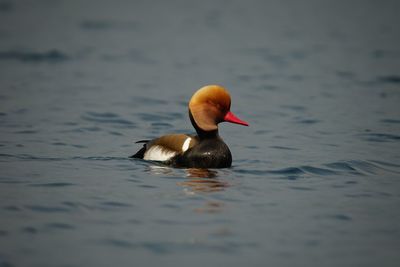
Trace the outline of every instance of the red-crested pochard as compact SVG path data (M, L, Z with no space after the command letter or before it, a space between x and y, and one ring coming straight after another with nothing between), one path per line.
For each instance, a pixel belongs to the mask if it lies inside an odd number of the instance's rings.
M204 168L223 168L230 167L232 162L232 158L230 150L218 134L218 124L221 122L229 122L248 126L248 123L239 119L230 111L231 99L227 90L220 86L216 85L209 85L201 88L193 95L189 103L189 115L191 122L198 135L176 134L170 134L151 140L140 141L136 143L144 143L144 146L131 158L138 158L146 160L159 161L165 164L175 167Z

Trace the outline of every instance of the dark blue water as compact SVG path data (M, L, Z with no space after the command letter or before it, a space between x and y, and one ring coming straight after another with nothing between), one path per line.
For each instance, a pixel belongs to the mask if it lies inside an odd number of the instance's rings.
M397 1L39 1L16 1L0 0L0 266L305 266L397 266L400 261L400 32ZM194 91L204 85L217 83L227 87L232 95L232 111L251 124L249 128L223 123L219 132L231 149L234 159L232 169L198 170L175 169L127 158L141 147L133 142L173 132L192 132L186 105Z

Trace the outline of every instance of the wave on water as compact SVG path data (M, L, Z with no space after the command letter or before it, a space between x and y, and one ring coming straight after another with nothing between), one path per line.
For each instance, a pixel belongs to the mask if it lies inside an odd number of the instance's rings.
M79 28L82 30L87 31L102 31L113 30L111 31L123 30L130 31L138 29L140 25L137 21L129 20L123 20L101 19L84 19L86 20L82 20L79 24Z
M400 164L393 163L375 160L349 160L347 161L340 161L323 164L320 166L305 165L301 166L288 167L280 169L260 170L255 170L235 169L235 172L240 172L254 174L286 174L290 175L305 174L334 175L344 173L352 174L356 175L373 174L380 170L384 170L396 173L400 173ZM38 156L27 154L4 154L0 154L0 161L10 159L28 160L47 161L63 161L76 160L99 161L132 161L132 159L128 157L85 156L57 157Z
M19 154L15 155L9 154L0 154L0 162L2 161L6 161L6 159L14 159L32 161L64 161L77 160L98 161L130 161L131 159L127 157L109 157L93 156L81 157L83 156L62 157L43 157L26 154Z
M380 121L384 123L395 124L400 124L400 120L398 119L384 119Z
M188 242L184 241L180 242L132 242L131 240L115 238L106 238L108 239L98 240L97 243L102 245L133 250L139 249L148 251L157 254L168 254L177 251L181 252L182 251L190 252L191 251L214 252L218 252L226 254L233 254L243 248L247 248L251 249L257 247L259 244L252 242L239 242L227 241L222 243L218 242L211 242L207 243L197 242Z
M380 76L376 79L380 82L385 83L389 83L396 84L400 83L400 76L398 75L388 75L384 76Z
M314 175L322 176L343 175L361 176L370 175L374 175L383 172L398 174L400 174L400 166L399 164L375 160L348 160L323 164L316 166L307 165L288 167L277 169L249 169L234 167L232 172L257 176L275 176L282 177L293 180L303 177ZM0 154L0 162L7 162L16 160L27 161L40 161L44 162L63 161L91 161L95 162L104 161L114 161L118 163L131 161L135 161L128 157L112 157L90 156L53 157L37 156L26 154L19 154L15 155L9 154ZM47 184L41 186L68 186L69 184ZM149 164L158 164L160 163L148 162L142 166L146 166ZM239 165L244 167L244 164Z
M109 112L86 112L86 114L81 116L82 119L86 121L105 124L111 124L115 126L119 126L125 128L134 128L136 124L131 121L122 118L117 114Z
M385 133L367 133L365 134L361 134L360 137L365 140L367 141L374 142L387 142L400 141L400 135L391 134Z
M14 60L22 62L33 63L39 63L44 62L51 63L62 62L67 60L71 58L66 54L56 49L46 51L42 52L27 51L17 50L4 51L0 51L0 60Z
M367 161L359 160L351 160L347 161L341 161L324 164L317 167L308 165L293 167L288 167L280 169L251 170L247 169L235 169L234 171L238 173L260 176L274 176L283 177L287 179L294 180L302 177L306 177L312 175L324 176L339 175L346 175L361 176L377 174L383 171L391 173L400 174L400 165L379 161L371 160Z
M164 122L166 121L178 119L183 117L184 116L180 113L174 112L166 112L162 114L161 114L141 113L137 114L140 118L140 119L144 121L159 122Z

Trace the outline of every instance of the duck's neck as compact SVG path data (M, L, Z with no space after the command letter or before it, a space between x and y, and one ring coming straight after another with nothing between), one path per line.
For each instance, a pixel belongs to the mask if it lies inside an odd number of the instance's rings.
M189 112L189 116L192 124L195 129L198 136L199 136L200 140L209 139L219 138L218 128L215 130L209 131L205 131L198 126L195 121L190 111Z
M199 136L200 140L208 139L212 139L219 138L219 135L218 130L210 131L204 131L200 129L196 129L197 135Z

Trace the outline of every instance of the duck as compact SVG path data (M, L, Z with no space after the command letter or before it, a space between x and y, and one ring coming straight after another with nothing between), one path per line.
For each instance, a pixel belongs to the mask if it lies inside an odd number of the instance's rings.
M143 147L130 157L150 161L156 161L169 166L181 168L229 168L232 164L232 155L229 148L219 135L218 128L218 124L222 122L228 122L245 126L249 126L248 123L240 119L230 111L231 103L231 98L229 92L223 87L219 85L207 85L197 90L190 99L188 106L189 118L197 134L169 134L150 140L140 140L135 143L143 143Z

